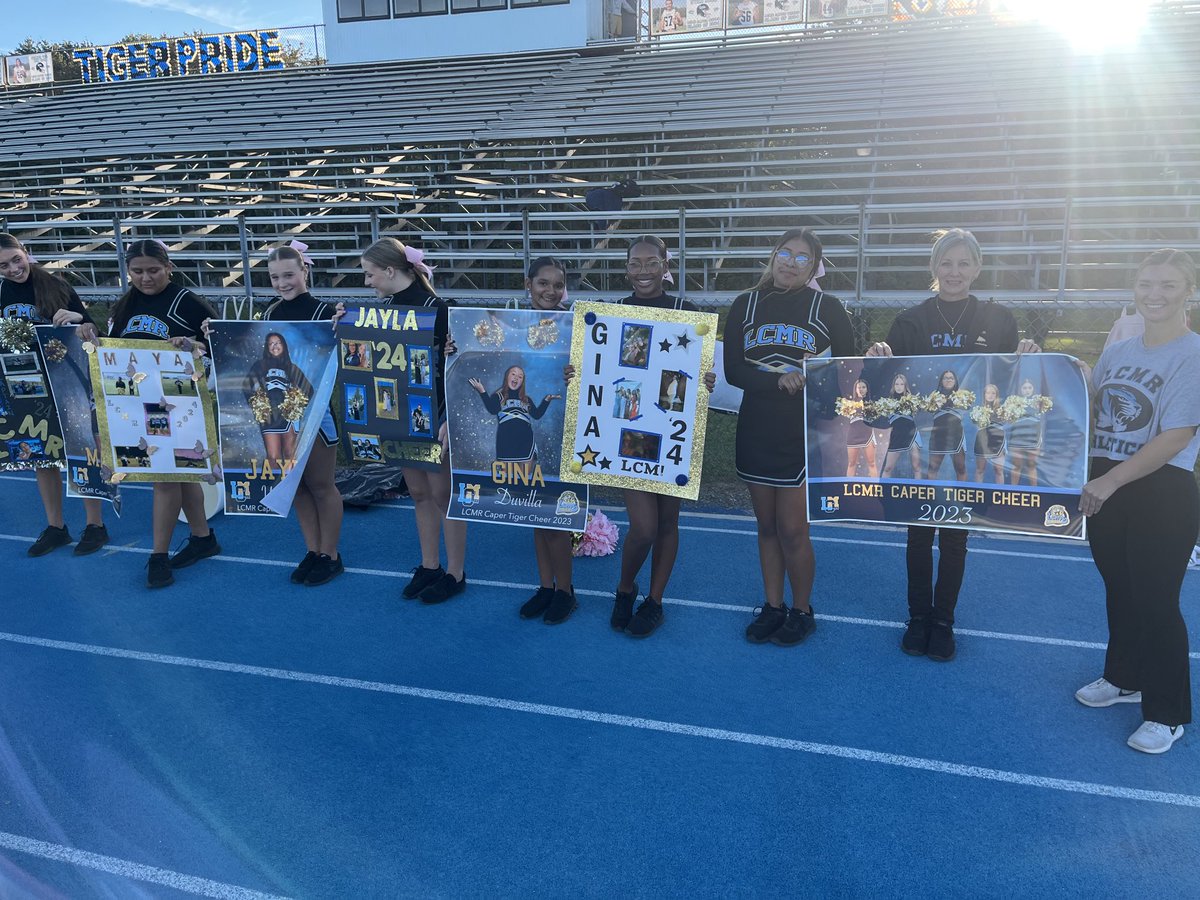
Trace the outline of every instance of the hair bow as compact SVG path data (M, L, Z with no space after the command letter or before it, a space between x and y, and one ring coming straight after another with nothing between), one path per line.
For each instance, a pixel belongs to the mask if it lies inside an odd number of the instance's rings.
M815 290L820 291L821 289L818 279L826 274L826 270L822 259L818 264L817 268L812 277L807 284L807 286Z
M308 266L313 266L313 261L307 253L308 247L306 243L294 239L289 242L288 246L300 254L304 263Z
M433 268L427 264L423 262L424 256L423 252L416 248L409 246L405 246L404 251L406 259L413 268L422 274L428 279L432 279Z

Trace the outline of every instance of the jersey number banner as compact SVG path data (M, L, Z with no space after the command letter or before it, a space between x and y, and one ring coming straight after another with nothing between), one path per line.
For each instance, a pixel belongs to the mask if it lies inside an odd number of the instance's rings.
M47 378L45 362L35 338L34 326L24 320L8 319L0 322L18 323L0 345L0 470L23 470L47 467L61 467L63 460L63 438Z
M564 366L568 363L572 332L572 314L562 311L449 309L450 333L456 336L457 352L447 361L446 388L452 480L448 517L579 532L587 528L588 486L562 481L561 469L565 403Z
M108 475L101 463L101 447L89 367L89 359L75 325L58 327L43 324L35 329L63 437L67 474L67 496L110 501L119 516L121 505L119 488L107 480Z
M717 315L709 313L584 302L576 303L571 358L577 376L569 383L563 453L571 478L592 484L647 491L695 500L699 492L709 398L702 375L713 367Z
M349 308L337 327L338 378L335 396L343 411L343 447L351 465L381 464L434 470L441 466L436 382L435 308L367 305Z
M336 377L335 336L329 322L247 321L213 321L210 325L210 340L217 395L225 513L287 516L310 451L328 411Z
M1078 501L1087 476L1089 405L1084 375L1074 358L1059 354L966 354L917 357L806 360L805 400L809 521L847 520L965 528L1081 539L1086 535Z
M97 345L84 344L90 356L90 372L97 416L102 464L112 472L111 481L217 482L220 478L217 433L213 404L200 354L178 350L165 341L103 338Z

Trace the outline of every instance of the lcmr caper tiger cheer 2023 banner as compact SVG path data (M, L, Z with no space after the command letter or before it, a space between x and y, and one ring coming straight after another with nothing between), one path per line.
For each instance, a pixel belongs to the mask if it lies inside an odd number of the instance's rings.
M809 521L849 520L967 528L1082 539L1086 535L1078 501L1087 477L1089 407L1085 377L1076 360L1061 354L986 355L968 354L924 357L816 359L806 361L806 412Z
M448 515L452 518L582 532L587 524L588 486L572 483L562 466L562 441L565 412L563 370L569 359L573 321L570 313L548 311L451 309L448 322L458 350L446 362L446 389L452 481Z
M717 314L580 301L576 305L571 360L577 375L569 384L563 450L569 477L584 483L646 491L695 500L699 493L709 398L702 379L713 367Z

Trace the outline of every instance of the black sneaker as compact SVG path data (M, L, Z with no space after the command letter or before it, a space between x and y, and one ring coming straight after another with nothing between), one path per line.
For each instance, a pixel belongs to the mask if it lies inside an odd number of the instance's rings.
M627 626L626 633L633 637L644 638L652 634L661 624L664 618L662 603L647 596L640 605Z
M442 576L425 588L419 595L422 603L431 605L445 602L460 593L465 589L467 582L465 571L462 580L457 580L448 573L443 573Z
M319 554L313 551L308 551L302 560L292 572L290 576L290 581L295 584L304 584L308 574L316 560Z
M568 591L558 590L554 591L552 600L545 612L543 619L546 625L556 625L566 621L577 607L577 601L573 588Z
M928 658L937 661L943 662L952 660L956 653L956 647L952 624L944 621L934 620L931 625L928 644L926 654Z
M187 543L180 551L170 558L170 565L172 569L179 569L188 567L203 559L215 556L221 552L221 548L216 539L215 531L210 531L209 535L203 537L189 536Z
M148 588L159 588L168 586L174 583L174 578L168 555L164 553L151 554L148 562L146 584Z
M632 592L624 593L618 590L615 595L615 600L610 622L612 629L619 631L625 631L633 617L633 607L638 595L638 586L635 582Z
M92 554L102 548L110 540L105 525L90 525L85 526L80 539L74 550L74 555L80 556Z
M72 538L66 526L61 527L47 526L36 541L28 548L27 552L30 557L39 557L45 555L61 546L71 543Z
M340 552L336 559L331 559L327 554L319 554L310 569L305 580L304 584L310 587L323 585L344 572L345 568Z
M930 622L927 616L913 616L908 620L906 629L901 642L901 648L904 653L915 656L926 655L930 639Z
M755 610L755 618L745 631L746 637L751 643L764 643L769 641L772 634L782 626L787 619L788 609L784 604L778 607L767 604Z
M541 617L550 605L555 593L554 588L539 587L535 594L520 607L519 614L522 619L530 619Z
M410 582L402 591L402 596L406 599L416 599L424 589L445 574L445 570L441 567L429 569L419 565L412 569L412 576Z
M807 612L802 612L794 607L788 613L786 620L770 637L771 642L780 646L792 646L801 642L809 636L816 628L815 618L812 609Z

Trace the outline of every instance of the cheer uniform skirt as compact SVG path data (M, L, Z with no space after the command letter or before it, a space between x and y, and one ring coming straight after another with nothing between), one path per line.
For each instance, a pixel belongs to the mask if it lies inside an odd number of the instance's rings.
M933 426L930 436L929 453L955 453L963 449L964 439L963 423L961 418L956 412L944 411L937 414L934 418Z
M860 448L864 447L871 441L872 435L872 430L871 426L861 419L854 419L849 422L846 434L846 443L848 448Z
M979 458L996 458L1004 452L1005 436L1003 427L996 425L990 425L977 432L974 449L974 455Z
M891 430L889 438L888 452L903 451L911 448L916 438L916 425L913 418L906 416L900 416L891 420Z
M806 454L803 397L802 392L788 399L794 401L786 403L764 402L746 393L739 411L735 442L735 465L739 477L746 482L775 487L788 487L802 484L806 476Z
M1010 449L1031 450L1041 449L1042 443L1042 426L1039 418L1027 417L1017 420L1011 427L1008 443Z

